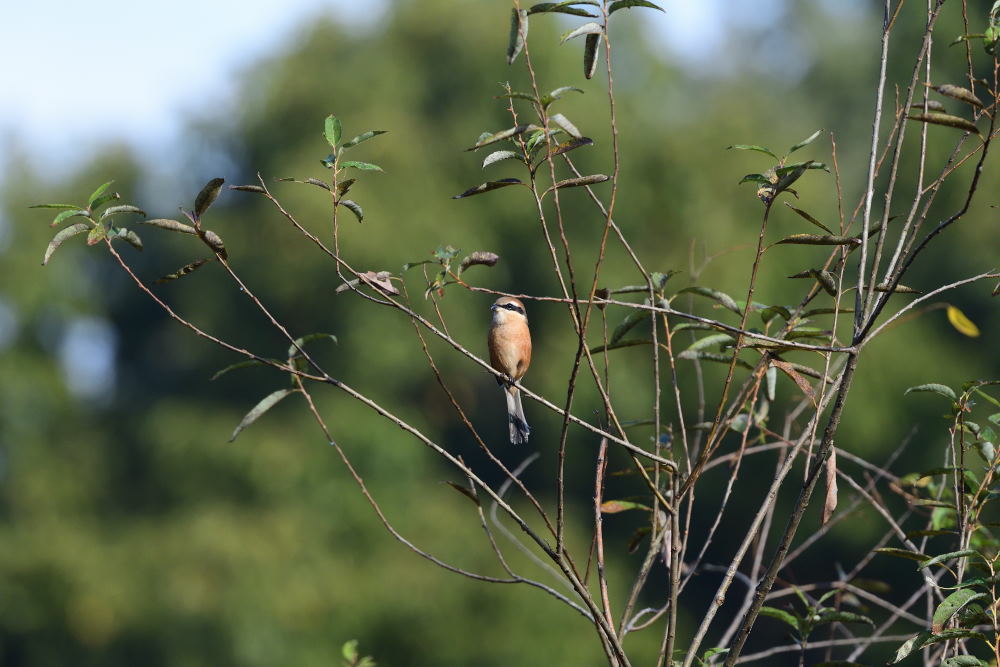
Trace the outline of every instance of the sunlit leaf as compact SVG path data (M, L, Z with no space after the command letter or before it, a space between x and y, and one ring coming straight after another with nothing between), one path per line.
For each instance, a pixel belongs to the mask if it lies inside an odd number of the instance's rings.
M86 245L92 246L104 240L107 236L107 227L102 224L98 224L98 225L91 227L86 240Z
M561 113L557 113L550 116L550 121L552 121L571 136L577 139L582 138L582 135L576 126Z
M342 135L342 126L341 122L338 118L331 114L326 117L324 124L324 135L327 142L332 148L336 148L340 142Z
M237 426L230 437L229 442L233 442L242 431L253 423L280 401L289 395L298 391L297 389L281 389L270 394L263 399L246 414L242 420Z
M955 551L941 554L923 561L919 564L918 569L924 569L944 562L952 559L963 558L980 555L977 551L970 549L965 549L963 550Z
M932 626L932 632L939 633L953 616L969 603L974 600L986 597L986 593L978 592L970 588L963 588L955 591L946 597L937 607L933 615Z
M980 336L980 330L960 309L950 304L947 308L947 317L952 326L959 332L968 337L975 338Z
M88 231L92 227L87 223L80 222L67 227L59 231L52 239L48 245L45 252L42 263L43 266L47 264L52 255L58 248L63 243L70 238Z
M92 193L88 199L88 208L92 209L94 204L98 199L107 189L114 181L108 181L100 186Z
M88 213L86 210L73 208L68 210L64 210L57 214L49 226L54 227L60 224L66 220L75 217L87 217Z
M788 612L780 609L768 606L762 606L760 609L760 615L777 619L782 621L794 629L799 630L799 621L795 616Z
M340 163L340 167L343 169L349 168L353 168L365 171L374 171L383 172L383 169L379 166L371 163L356 161L345 161Z
M936 112L928 112L907 116L907 118L916 121L945 126L954 128L969 132L978 134L978 128L972 121L952 115Z
M120 205L107 208L100 217L101 221L118 214L129 213L146 216L145 211L135 206L129 205Z
M454 199L459 199L475 195L513 185L521 185L522 183L519 179L513 178L508 178L495 181L490 181L471 188L460 194L452 197Z
M935 100L926 99L926 111L939 112L946 112L946 108L942 103ZM921 102L912 104L909 108L921 111L925 111L925 102Z
M475 144L464 150L469 151L473 151L484 146L516 136L530 130L535 130L540 129L536 125L530 124L522 124L494 133L483 133Z
M777 160L778 156L763 146L755 145L737 144L733 145L727 146L727 150L732 149L761 152L770 156Z
M947 386L942 384L932 383L909 387L904 393L904 395L911 393L925 392L930 393L935 393L943 396L953 401L957 401L957 396L954 390Z
M818 130L807 138L789 148L787 152L789 155L794 152L808 145L817 139L822 133L822 129Z
M603 28L599 23L593 22L587 22L565 33L560 40L560 45L571 39L584 35L598 35L603 32Z
M931 633L927 631L922 631L905 642L897 649L893 659L892 664L898 663L908 657L913 653L921 648L927 640L931 638Z
M222 239L214 232L210 230L205 230L200 236L201 240L214 252L220 255L224 259L228 258L228 255Z
M572 86L563 86L552 91L543 96L541 100L543 107L548 107L555 101L561 98L568 92L577 92L583 94L584 90L580 88Z
M347 149L355 146L376 136L387 133L387 131L381 130L370 130L356 136L342 145L341 149Z
M957 86L950 84L945 84L934 86L926 84L940 94L960 101L975 107L982 108L984 105L982 101L978 99L973 92L963 87Z
M549 188L546 192L557 189L587 186L601 183L609 180L608 176L601 174L594 174L586 176L562 180L558 182L553 186Z
M156 219L149 219L137 221L140 223L153 226L167 230L190 234L197 234L194 227L173 219L164 219L158 218Z
M496 151L487 155L483 162L482 167L484 168L494 163L508 159L516 159L522 162L524 161L523 155L514 151L504 150L502 151Z

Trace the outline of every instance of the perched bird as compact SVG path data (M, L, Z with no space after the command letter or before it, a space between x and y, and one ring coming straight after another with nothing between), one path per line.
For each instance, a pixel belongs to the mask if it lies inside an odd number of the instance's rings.
M511 383L520 380L526 373L530 364L532 347L531 338L524 306L520 300L512 297L500 297L490 307L492 318L488 336L488 344L492 368L506 377L497 379L503 390L506 398L509 424L509 435L511 444L519 444L527 442L530 433L530 429L525 418L519 389Z

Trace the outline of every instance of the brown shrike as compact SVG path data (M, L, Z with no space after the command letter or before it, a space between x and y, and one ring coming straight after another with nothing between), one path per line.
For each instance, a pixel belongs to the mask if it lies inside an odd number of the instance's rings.
M504 376L496 378L503 390L506 398L509 424L509 435L511 444L527 443L530 430L524 415L520 392L512 383L521 379L527 371L530 364L532 347L531 338L524 306L520 300L512 297L501 297L491 306L492 318L488 336L488 345L492 367Z

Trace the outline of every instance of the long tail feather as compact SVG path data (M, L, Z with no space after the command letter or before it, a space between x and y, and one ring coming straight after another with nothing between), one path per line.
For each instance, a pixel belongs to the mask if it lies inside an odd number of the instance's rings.
M509 427L509 435L511 444L522 444L528 441L530 433L530 429L525 418L521 398L520 391L514 387L510 387L505 393L507 404Z

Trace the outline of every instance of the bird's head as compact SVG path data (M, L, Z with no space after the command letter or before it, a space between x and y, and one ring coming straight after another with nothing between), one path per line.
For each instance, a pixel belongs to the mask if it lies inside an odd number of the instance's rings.
M493 321L497 325L519 320L526 321L526 314L524 306L522 302L516 298L510 297L501 297L494 302L490 307Z

